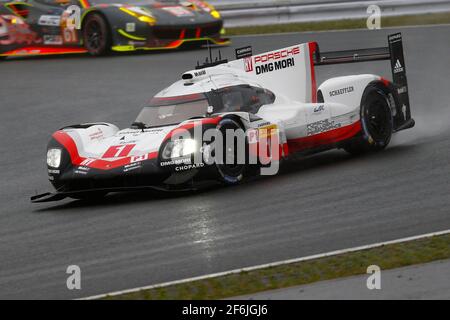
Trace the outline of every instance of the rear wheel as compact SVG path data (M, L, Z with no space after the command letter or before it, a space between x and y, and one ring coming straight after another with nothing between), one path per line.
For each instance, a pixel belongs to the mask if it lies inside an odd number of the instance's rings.
M85 21L83 27L83 32L82 30L84 45L85 47L90 54L94 56L100 56L109 53L111 46L111 40L110 29L107 22L101 15L95 13L88 16Z
M393 128L393 121L391 111L386 94L381 90L375 86L369 86L366 90L362 100L361 112L362 136L350 142L344 146L344 149L351 154L360 154L368 152L375 152L385 149L389 144L392 136Z

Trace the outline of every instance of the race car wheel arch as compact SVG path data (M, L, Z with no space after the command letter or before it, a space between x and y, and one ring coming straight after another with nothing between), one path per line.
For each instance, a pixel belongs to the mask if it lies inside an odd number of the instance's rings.
M95 56L99 56L108 54L111 50L112 42L111 30L110 25L105 15L97 11L93 11L95 12L91 12L84 17L82 25L82 31L83 43L86 49L91 55Z
M229 116L222 119L217 125L216 129L220 131L223 137L223 159L222 163L216 163L216 167L219 174L219 180L225 184L230 185L234 185L240 183L243 179L247 168L247 164L239 164L237 160L238 160L237 151L238 149L237 142L235 139L234 150L230 150L227 146L226 139L226 130L243 130L245 133L245 129L242 123L238 117ZM232 156L234 163L228 163ZM246 142L246 153L247 151L247 140Z
M371 83L366 88L363 95L360 109L362 132L360 136L346 144L343 149L352 154L359 154L367 152L379 151L384 149L389 145L393 131L393 119L390 105L388 95L381 85L377 83Z

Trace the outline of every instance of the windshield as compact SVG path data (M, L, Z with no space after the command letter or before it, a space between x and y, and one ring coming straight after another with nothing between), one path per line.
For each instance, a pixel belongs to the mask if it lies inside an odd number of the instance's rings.
M189 119L197 117L202 117L206 115L208 110L209 102L204 94L192 94L192 95L158 98L153 98L148 106L144 107L137 118L135 122L143 124L147 127L154 127L172 125L178 124Z

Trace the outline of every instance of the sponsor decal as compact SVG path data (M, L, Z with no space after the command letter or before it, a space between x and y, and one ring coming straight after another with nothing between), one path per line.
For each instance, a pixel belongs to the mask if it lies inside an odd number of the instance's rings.
M175 171L179 172L191 170L196 169L202 168L206 165L203 163L200 163L196 164L191 164L183 166L177 167L176 166Z
M394 72L395 74L400 73L404 71L404 69L400 61L400 60L397 59L396 63L394 67Z
M268 126L272 123L265 121L263 122L259 124L258 123L258 128L264 127L267 126Z
M346 94L354 92L354 88L355 87L351 86L349 87L348 87L331 91L329 94L330 97Z
M191 158L183 158L181 159L177 159L169 161L159 163L161 167L173 166L183 164L191 164Z
M61 17L57 15L41 15L38 21L38 25L45 26L60 26L61 22Z
M97 131L93 133L90 134L89 137L91 141L95 140L99 140L99 139L103 138L103 133L101 129L99 128L97 128Z
M265 139L270 137L278 132L278 126L274 124L268 126L262 127L258 129L258 135L259 139Z
M315 112L313 113L319 113L325 110L325 109L324 105L320 105L320 106L315 107L313 111Z
M144 154L146 155L139 156L135 156L131 157L131 159L130 163L134 163L141 162L147 160L148 160L149 156L148 154Z
M126 28L125 26L126 32L135 32L136 27L135 23L126 23Z
M207 6L209 5L204 2L205 1L199 0L191 0L188 2L192 3L199 8L202 8L204 11L209 12L211 11L211 7Z
M402 38L402 37L401 33L396 33L398 34L390 35L388 39L391 42L397 40L401 40Z
M122 170L126 173L134 170L142 168L141 167L141 163L139 162L135 163L134 163L124 166L124 170Z
M250 46L246 46L248 47L239 48L235 50L236 55L236 59L239 60L239 59L251 57L253 55L252 51L252 47Z
M206 70L200 70L202 71L194 72L194 76L197 77L203 76L207 74Z
M295 56L300 54L300 47L293 47L295 48L281 50L257 56L253 58L247 58L244 60L246 72L251 72L255 69L257 75L284 69L295 66Z
M310 136L314 135L331 130L340 128L342 125L332 120L328 119L316 122L307 125L307 135Z
M289 58L279 61L278 61L271 63L264 64L260 66L256 66L256 74L259 75L265 73L271 72L288 68L293 67L295 66L295 62L294 58Z
M244 59L245 71L248 72L252 72L254 70L253 63L253 59L251 56L250 58L246 58Z
M250 144L254 144L260 142L261 139L266 139L278 133L278 126L274 124L270 124L269 122L264 122L266 123L259 124L257 129L248 129L246 132L247 137L249 145Z
M300 47L296 47L291 49L286 49L279 51L273 52L266 54L258 56L255 56L255 64L262 63L271 62L269 61L274 61L294 56L300 54Z
M398 91L398 95L399 94L407 93L408 91L407 87L405 86L398 88L397 93Z
M61 45L63 44L63 40L62 36L58 35L45 35L44 34L43 39L44 44L49 45Z
M90 170L90 168L85 166L80 166L73 172L76 174L83 175L87 175Z
M194 16L194 15L190 10L185 8L181 6L170 6L172 7L167 7L161 8L164 10L175 16L179 17Z

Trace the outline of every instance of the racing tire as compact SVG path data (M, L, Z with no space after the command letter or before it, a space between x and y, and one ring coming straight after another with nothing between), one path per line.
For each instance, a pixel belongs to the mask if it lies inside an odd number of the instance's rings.
M219 174L219 180L223 183L227 185L235 185L240 183L243 179L247 169L246 163L242 164L238 164L238 155L237 157L238 144L235 138L234 143L234 150L230 150L230 148L227 148L226 137L226 130L241 130L245 131L243 127L239 121L233 118L225 118L219 122L216 129L222 134L223 140L223 159L222 163L217 163L216 159L216 167ZM247 139L245 148L247 153Z
M343 149L349 153L355 155L359 155L364 153L381 151L385 149L390 143L393 131L393 118L386 94L379 88L371 85L365 90L362 101L361 110L361 119L362 133L359 137L344 145Z
M91 56L100 56L105 55L109 53L111 49L111 38L110 29L108 24L104 17L99 14L93 13L86 18L84 23L82 33L84 46Z

